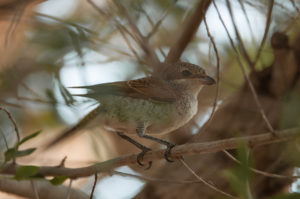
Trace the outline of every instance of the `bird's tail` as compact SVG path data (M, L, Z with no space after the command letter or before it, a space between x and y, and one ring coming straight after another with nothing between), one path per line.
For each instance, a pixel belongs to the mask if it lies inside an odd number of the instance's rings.
M63 133L53 140L48 144L46 146L44 149L46 150L54 146L79 132L79 130L83 128L84 127L95 118L96 118L99 113L100 109L100 105L94 109L90 112L82 119L75 125L74 126L70 128L65 130Z

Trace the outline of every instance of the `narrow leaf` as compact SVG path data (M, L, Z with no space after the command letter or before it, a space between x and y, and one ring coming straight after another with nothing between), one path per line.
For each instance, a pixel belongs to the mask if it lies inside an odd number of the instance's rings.
M29 155L35 151L37 149L35 148L28 148L30 149L16 151L15 153L15 157L20 157Z
M42 131L40 130L23 138L18 144L19 145L20 145L33 138L40 134Z

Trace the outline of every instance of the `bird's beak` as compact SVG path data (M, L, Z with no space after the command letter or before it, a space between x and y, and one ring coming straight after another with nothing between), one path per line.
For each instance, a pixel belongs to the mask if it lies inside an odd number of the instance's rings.
M199 78L201 82L202 83L206 85L212 85L216 83L216 81L214 79L209 76L206 76Z

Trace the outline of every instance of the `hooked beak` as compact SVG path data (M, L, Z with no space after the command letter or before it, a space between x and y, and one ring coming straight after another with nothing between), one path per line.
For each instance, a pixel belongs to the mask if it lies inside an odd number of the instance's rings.
M216 83L216 81L212 78L209 76L205 76L200 78L199 77L200 82L206 85L212 85Z

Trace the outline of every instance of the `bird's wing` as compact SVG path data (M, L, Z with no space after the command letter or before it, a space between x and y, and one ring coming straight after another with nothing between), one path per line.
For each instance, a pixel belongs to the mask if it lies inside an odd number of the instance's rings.
M154 102L174 102L177 98L177 94L176 90L172 87L166 81L156 78L149 77L147 78L143 78L135 80L126 81L109 83L99 84L90 86L76 87L72 88L83 88L88 90L87 94L78 95L81 96L97 99L101 99L101 96L108 95L125 96L134 98L150 100Z

